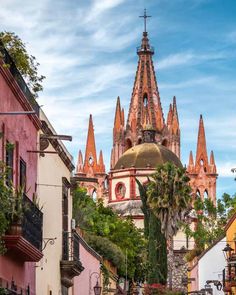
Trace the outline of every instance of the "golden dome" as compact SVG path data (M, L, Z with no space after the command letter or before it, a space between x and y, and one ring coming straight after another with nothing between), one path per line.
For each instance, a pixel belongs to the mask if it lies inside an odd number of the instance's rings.
M182 167L181 161L179 159L174 153L165 147L161 145L154 143L144 143L135 146L126 151L117 162L114 168L114 170L129 168L133 167L138 168L148 168L155 169L157 165L166 163L167 162L171 162L178 167Z

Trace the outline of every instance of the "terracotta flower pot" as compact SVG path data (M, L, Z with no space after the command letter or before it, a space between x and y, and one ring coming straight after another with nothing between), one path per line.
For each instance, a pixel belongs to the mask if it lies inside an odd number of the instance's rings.
M10 235L21 235L22 233L22 225L20 224L15 223L14 225L14 223L10 225L8 231L7 229L7 234Z

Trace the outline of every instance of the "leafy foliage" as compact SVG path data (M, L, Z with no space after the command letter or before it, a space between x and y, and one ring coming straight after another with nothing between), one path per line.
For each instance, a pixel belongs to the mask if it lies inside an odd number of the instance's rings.
M34 97L37 98L38 92L43 90L42 82L46 77L38 74L38 68L39 64L34 56L28 54L25 45L19 37L13 32L9 32L5 31L6 32L0 32L0 39L5 47L12 58L16 66L25 80Z
M190 257L187 257L188 260L194 257L194 253L196 252L196 256L200 254L203 250L211 245L218 239L224 235L224 227L229 219L236 211L236 195L232 196L232 197L228 194L224 193L221 199L218 199L215 207L213 203L209 198L203 200L199 197L195 199L193 206L193 210L192 214L194 214L196 221L196 226L194 229L188 224L183 225L186 233L188 236L194 238L195 242L195 250Z
M188 183L190 179L186 176L185 169L176 167L174 164L168 162L158 166L154 174L150 178L146 186L142 186L141 183L137 180L139 187L140 195L142 202L142 210L144 214L144 231L145 235L148 240L148 283L151 284L155 283L165 285L167 280L167 247L166 240L171 239L180 227L180 221L184 219L190 208L191 189ZM170 246L169 251L173 251Z
M3 254L5 251L4 242L3 244L2 238L5 233L7 229L9 224L9 220L8 216L10 211L11 206L10 199L12 198L13 192L12 188L5 185L6 175L6 168L2 162L0 162L0 254Z
M144 233L146 238L148 242L147 265L147 280L148 284L158 283L163 285L166 283L167 275L167 258L166 241L165 237L161 231L161 225L160 221L154 214L150 208L147 202L147 185L143 186L138 179L136 179L137 185L138 183L140 193L140 197L142 201L142 206L141 208L143 212L144 216Z
M161 223L161 229L167 239L171 239L177 232L180 226L180 222L185 218L191 207L190 201L191 199L191 188L189 185L189 179L184 168L180 168L176 167L173 163L168 162L158 166L155 173L153 174L147 190L148 199L148 203L154 214L160 219Z
M74 192L73 199L73 216L80 228L86 232L85 239L87 239L98 253L108 259L113 259L114 265L118 267L118 271L120 275L124 275L124 258L127 254L128 277L131 279L140 280L144 280L145 256L145 242L142 234L134 225L131 219L127 218L121 218L114 212L109 207L105 207L101 201L95 203L90 197L86 195L86 191L80 188L79 188Z

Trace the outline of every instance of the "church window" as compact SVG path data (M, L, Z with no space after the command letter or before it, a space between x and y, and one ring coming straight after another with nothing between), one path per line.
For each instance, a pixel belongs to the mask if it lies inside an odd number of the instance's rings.
M199 190L197 190L196 193L196 198L201 198L201 195Z
M127 150L132 147L132 143L130 139L127 139L126 142L126 149L124 150Z
M143 97L143 104L145 108L148 106L148 100L147 93L145 93Z
M90 166L93 165L94 161L92 156L90 156L88 161Z
M139 138L138 140L138 144L141 144L142 142L142 138Z
M208 193L206 189L204 192L204 199L208 199Z
M107 189L108 189L108 178L106 177L104 181L104 188Z
M92 194L92 198L95 203L97 200L97 193L96 189L94 189Z
M162 145L166 147L168 146L168 142L165 138L162 142Z
M125 197L126 189L125 184L121 182L117 183L117 184L115 188L115 194L117 199L123 199Z
M204 162L201 158L200 163L200 165L203 166Z

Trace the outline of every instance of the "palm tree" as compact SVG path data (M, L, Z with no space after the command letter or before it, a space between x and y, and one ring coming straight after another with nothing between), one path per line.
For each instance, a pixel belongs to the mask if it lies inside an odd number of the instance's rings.
M153 213L157 218L160 222L161 226L161 232L165 237L165 239L170 241L169 254L173 261L173 236L176 234L180 227L180 222L184 220L191 207L191 188L189 185L189 179L184 168L176 167L173 163L167 162L164 164L158 166L155 173L151 177L147 190L147 203ZM169 287L172 288L172 269L170 266L169 273ZM164 259L167 265L167 255Z
M185 168L176 167L173 163L167 162L166 163L157 167L156 172L152 175L148 186L147 193L148 198L147 201L150 207L153 212L161 222L161 231L165 236L167 240L172 238L177 232L180 226L180 222L183 221L186 215L189 211L191 207L191 188L189 184L189 178L186 174Z

